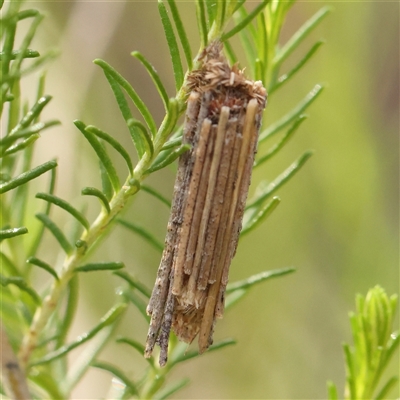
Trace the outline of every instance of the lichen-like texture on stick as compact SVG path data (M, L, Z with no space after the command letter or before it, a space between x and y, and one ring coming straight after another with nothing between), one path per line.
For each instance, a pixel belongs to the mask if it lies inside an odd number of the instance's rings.
M248 80L236 66L230 67L222 53L222 43L212 42L201 55L202 67L192 72L188 79L190 89L184 126L183 143L190 144L192 148L181 156L174 190L173 203L165 242L165 246L151 298L147 310L151 320L144 356L150 357L156 343L161 347L159 364L164 366L167 360L169 334L172 329L180 340L191 343L198 334L199 352L204 352L211 344L216 319L223 316L225 290L228 280L229 267L236 251L249 186L263 110L266 103L266 92L261 82Z

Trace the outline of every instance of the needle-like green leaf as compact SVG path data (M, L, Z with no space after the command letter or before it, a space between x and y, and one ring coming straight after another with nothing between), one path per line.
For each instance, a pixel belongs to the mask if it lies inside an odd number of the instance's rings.
M279 77L277 81L269 88L268 93L270 95L284 84L290 80L312 57L317 51L326 41L321 40L316 42L301 60L288 72Z
M279 120L272 124L261 133L260 132L259 143L261 143L270 137L277 133L282 129L300 116L319 96L322 92L323 86L319 85L315 85L315 87L309 92L305 98L301 101L290 111L286 114Z
M182 143L182 137L180 136L175 138L174 138L167 141L163 146L160 151L164 151L169 149L174 148L178 146Z
M116 343L122 343L127 344L138 351L143 356L145 349L144 345L132 339L127 338L123 337L120 337L116 339ZM151 360L150 358L149 360Z
M65 397L65 393L69 394L75 388L77 383L82 379L86 372L90 367L91 362L95 359L110 340L118 325L116 322L104 328L80 351L79 355L77 355L72 359L73 363L70 368L66 377L61 384L62 389Z
M48 374L32 374L29 379L39 388L41 388L46 394L46 398L59 399L63 399L64 395L60 389L59 383L52 375Z
M109 176L107 170L100 159L98 160L99 164L99 168L101 181L102 191L108 200L111 200L113 197L115 192ZM107 154L105 147L104 150Z
M50 101L53 98L50 96L42 96L34 105L23 117L17 125L13 128L9 134L9 135L13 135L23 129L28 127L34 119L36 119L40 114L44 108Z
M245 53L246 58L251 69L250 72L251 76L255 77L255 61L258 57L256 51L252 42L250 36L249 32L247 30L243 30L239 32L239 37L243 48Z
M97 263L92 263L83 265L75 268L74 271L77 272L86 272L101 271L108 270L112 271L121 269L125 267L124 263L122 262L101 262Z
M131 286L136 289L143 294L148 298L150 298L151 294L151 290L147 288L144 284L140 282L126 271L114 271L113 274L125 280Z
M399 378L395 376L392 376L382 388L375 398L375 400L384 400L388 398L388 395L391 390L394 389L399 380Z
M400 344L400 332L396 332L391 335L391 340L389 340L385 354L385 356L383 360L382 361L383 364L387 365L393 355L398 348Z
M158 131L156 137L155 141L156 145L161 142L163 145L165 142L172 132L175 126L180 113L180 109L181 103L175 98L171 98L169 101L168 111L162 122Z
M164 86L158 74L153 65L150 64L147 60L140 52L136 51L135 51L131 53L132 56L139 60L146 69L149 74L155 85L157 90L159 93L164 104L164 105L166 112L168 109L168 101L169 103L168 95Z
M154 400L163 400L171 398L172 395L187 385L190 381L188 378L184 378L182 379L181 379L175 383L169 385L165 388L161 390L153 396Z
M205 4L206 6L209 24L210 25L213 23L216 17L217 8L219 4L218 3L216 0L205 0Z
M42 240L45 229L45 225L41 225L41 227L37 233L31 246L27 254L30 255L36 254L38 248ZM50 181L48 184L48 193L52 194L54 193L57 174L57 169L55 168L50 171ZM45 207L44 214L49 215L52 203L47 202Z
M157 130L155 122L150 112L145 104L141 99L133 88L126 79L121 76L117 71L104 61L100 59L95 59L94 63L102 68L106 74L106 78L108 74L124 89L135 105L136 107L143 117L150 131L151 131L154 136Z
M50 61L58 57L60 53L61 52L56 49L55 50L51 50L40 56L40 58L35 59L35 61L30 63L29 66L21 70L20 75L23 76L27 75L37 70Z
M22 235L28 233L28 229L25 227L20 227L16 228L4 229L0 230L0 241L11 238L17 236Z
M280 197L274 197L271 202L265 205L251 209L246 210L244 219L243 228L241 232L241 237L252 230L268 217L275 209L280 203ZM245 217L247 213L251 214L249 217Z
M253 11L248 14L248 16L239 23L233 28L222 36L221 40L224 41L232 37L233 36L237 33L243 30L266 6L270 0L263 0L259 5L255 7Z
M278 277L289 274L295 272L295 268L283 268L281 269L273 270L261 272L261 273L250 276L250 277L240 281L234 282L228 285L226 290L227 294L235 291L238 290L246 289L264 281L273 278Z
M51 274L58 282L59 278L55 270L47 263L35 257L29 257L27 260L27 262L33 265L35 265L45 270Z
M257 159L254 164L254 168L258 167L263 164L280 151L289 140L294 134L297 130L301 124L303 122L307 119L307 115L300 115L298 118L292 125L278 143L271 147L266 154Z
M276 191L295 175L302 167L311 156L312 156L313 152L307 151L297 160L293 163L282 173L272 182L264 189L260 191L255 198L248 202L247 209L261 204Z
M184 75L178 45L174 31L165 6L162 0L158 0L158 8L165 34L169 49L173 67L175 82L176 91L179 91L183 83Z
M40 220L44 225L53 235L59 243L66 253L67 255L71 254L73 248L60 228L53 222L49 216L43 213L36 213L36 218Z
M157 249L157 250L162 251L164 247L162 243L157 240L154 236L145 229L142 227L134 223L129 222L118 218L117 222L118 222L125 227L141 236L150 244Z
M245 0L237 0L237 4L236 4L233 12L235 12L247 1Z
M26 183L27 182L41 175L57 166L57 161L49 161L33 169L23 173L0 185L0 194L4 193Z
M111 373L119 379L128 389L128 393L125 394L131 394L139 397L139 393L135 383L126 376L122 371L122 370L115 366L111 364L103 362L95 361L90 364L94 367L107 371Z
M153 164L147 171L147 173L151 173L163 168L175 161L178 157L190 149L190 145L186 144L182 145L177 149L167 154L163 155L162 154L157 157Z
M81 192L82 195L86 195L93 196L97 197L100 201L102 205L108 213L111 211L109 203L105 194L98 189L97 189L93 187L85 187Z
M265 12L263 11L258 15L257 20L257 29L258 35L255 39L256 46L257 48L258 56L261 62L263 68L261 77L259 79L264 82L266 75L266 71L268 67L268 62L270 61L268 57L268 53L269 43L270 39L268 35L268 28L267 28Z
M147 309L147 302L145 303L142 299L142 298L138 296L137 292L136 292L132 290L127 290L123 292L127 299L129 299L135 306L143 317L144 317L145 321L149 323L150 322L150 318L147 314L146 307Z
M127 303L120 303L108 311L107 314L103 316L98 324L94 328L78 337L75 341L56 350L48 353L47 355L40 359L32 361L31 366L40 365L45 364L60 358L64 356L70 352L74 349L88 341L98 334L102 329L115 323L127 307Z
M338 396L337 389L333 382L329 381L327 384L328 392L328 399L331 400L339 400Z
M242 29L239 33L246 32L247 32L249 36L249 42L250 42L255 45L257 42L259 38L260 34L257 30L255 26L252 24L247 24L246 29ZM237 12L233 17L236 25L240 24L243 21L248 19L249 18L249 14L247 11L246 7L240 7ZM263 14L261 11L256 17L255 19L257 20L259 19L261 14ZM248 60L249 62L254 61L252 60ZM257 56L261 56L261 51L259 55Z
M144 152L148 153L151 158L152 156L154 151L154 147L152 139L148 132L142 123L132 118L127 121L127 124L131 133L132 139L135 143L135 138L139 136L141 140L144 150ZM140 157L144 155L142 153L142 155Z
M141 185L141 189L145 192L149 193L150 194L159 200L163 203L168 207L170 208L171 206L171 201L170 201L165 197L157 191L151 187L146 185Z
M8 272L8 275L14 276L15 275L16 276L20 274L18 269L13 261L2 252L0 252L0 265L2 266L3 270Z
M129 171L132 176L133 173L133 168L132 161L128 153L122 145L110 135L94 126L90 125L88 125L85 130L88 132L93 134L102 139L111 145L124 159L127 165Z
M4 157L8 156L17 152L25 149L30 146L40 138L40 134L35 133L24 140L14 145L9 147L2 155Z
M264 66L262 60L261 61L258 57L254 62L254 74L255 80L260 80L262 81L264 77Z
M189 71L191 71L193 66L192 55L190 45L179 13L178 9L176 5L175 0L167 0L169 4L177 32L184 51L185 56Z
M20 52L17 56L14 63L11 66L10 71L10 75L16 78L20 70L22 62L24 58L24 55L28 48L32 40L35 35L37 28L43 19L44 15L39 13L34 16L32 21L26 33L23 38L22 42L19 47Z
M119 108L123 117L127 124L131 137L133 143L137 152L139 160L145 152L145 143L144 139L138 131L133 127L129 127L128 121L133 120L133 116L121 87L111 74L105 72L105 75L108 81L116 99Z
M208 31L207 27L206 14L206 8L204 2L204 0L196 0L196 7L197 23L199 31L200 39L200 49L202 49L206 47L208 43L208 37L207 33Z
M123 337L119 337L118 339L117 337L116 343L121 343L126 344L138 351L142 358L145 351L145 346L137 341L135 340ZM154 359L152 358L145 358L145 359L153 369L155 368Z
M84 123L76 119L74 122L75 125L81 132L90 144L96 153L99 159L103 165L107 172L109 178L111 182L114 192L119 192L121 185L115 168L110 158L106 152L103 146L94 134L87 131Z
M331 10L331 7L323 7L301 27L281 49L276 55L274 60L273 60L275 67L280 65L298 46L301 41L326 17Z
M228 60L231 66L238 62L238 59L229 41L228 40L224 42L224 49Z
M33 288L29 286L25 280L21 277L19 276L15 276L7 277L1 274L0 275L0 284L4 287L8 286L9 285L14 285L31 296L31 297L37 305L41 305L41 299L40 297Z
M51 194L45 193L37 193L35 197L44 200L53 204L63 209L73 216L76 220L80 222L86 230L88 230L90 226L89 222L88 221L84 215L76 209L70 204L64 200L58 197Z
M6 150L15 142L20 139L24 138L28 138L38 133L43 130L52 126L60 124L59 120L53 120L46 122L39 122L24 129L19 130L18 132L12 135L8 135L1 139L0 142L1 149L0 150L0 154L4 154L5 150Z
M7 148L20 139L28 137L36 133L41 129L37 129L38 126L42 127L44 123L38 123L30 127L12 135L5 136L5 137L0 139L0 145L3 149L7 149Z
M224 26L227 15L227 2L223 1L224 2L217 2L217 7L215 20L217 24L219 32L220 30L221 32Z
M181 349L176 349L178 350L174 355L174 352L171 356L169 361L170 365L175 365L181 362L186 361L192 358L200 356L197 350L195 351L186 351L182 352L182 346ZM207 352L208 353L222 348L228 346L236 344L236 340L228 338L221 341L217 342L210 346ZM187 346L186 344L183 348L184 351Z
M245 296L249 291L249 289L238 289L226 295L225 303L224 307L226 311L227 310L231 308Z
M22 54L22 58L35 58L40 56L39 52L35 50L30 49L26 49L23 55ZM13 50L10 58L11 60L15 60L21 53L21 50ZM0 60L1 62L3 57L3 53L1 50L0 52Z
M39 11L34 9L26 9L28 10L23 10L19 12L18 11L17 17L19 21L24 20L22 19L30 18L34 17L39 14Z

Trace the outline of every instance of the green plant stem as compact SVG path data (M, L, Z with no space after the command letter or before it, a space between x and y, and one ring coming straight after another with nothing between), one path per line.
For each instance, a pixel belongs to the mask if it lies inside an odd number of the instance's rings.
M69 282L74 275L75 268L80 265L85 255L90 248L103 234L106 230L108 226L115 217L125 206L129 198L139 190L139 186L128 186L127 181L125 186L115 195L110 204L110 213L101 212L88 231L82 234L80 240L85 242L86 246L75 247L70 255L66 257L62 270L59 276L59 280L54 282L48 295L44 300L41 307L38 308L34 316L30 329L23 339L19 354L21 366L25 369L33 352L37 345L40 335L58 304L61 296ZM143 178L143 173L139 178Z
M145 383L141 391L139 399L148 399L153 397L156 392L160 389L165 382L167 376L171 369L168 364L162 368L157 366L148 369L148 372L144 379ZM171 348L174 345L170 345Z

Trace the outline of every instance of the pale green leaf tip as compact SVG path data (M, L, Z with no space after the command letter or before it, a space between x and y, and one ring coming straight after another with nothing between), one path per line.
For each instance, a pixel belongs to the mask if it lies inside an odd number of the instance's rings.
M328 13L332 12L334 11L334 7L329 5L328 6L324 6L321 10L321 12Z

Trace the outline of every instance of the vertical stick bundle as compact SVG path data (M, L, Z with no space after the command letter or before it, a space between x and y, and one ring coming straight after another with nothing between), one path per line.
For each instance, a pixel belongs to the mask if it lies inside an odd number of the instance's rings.
M222 45L216 41L206 48L202 56L203 64L201 69L192 72L188 79L191 90L188 100L182 143L191 144L191 149L180 157L174 190L173 203L165 243L165 247L147 312L152 316L146 344L145 356L150 357L156 342L161 346L160 365L165 365L167 360L168 342L171 327L180 340L191 343L199 333L199 353L204 352L211 345L215 320L223 315L225 290L228 280L229 267L236 251L249 185L263 109L266 103L266 92L261 83L247 80L236 66L230 68L222 53Z

